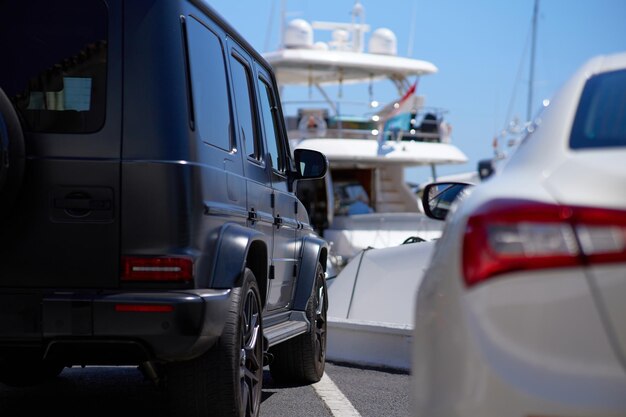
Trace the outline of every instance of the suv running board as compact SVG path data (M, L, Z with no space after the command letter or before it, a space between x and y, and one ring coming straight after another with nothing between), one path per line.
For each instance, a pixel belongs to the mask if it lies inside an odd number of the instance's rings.
M292 311L269 318L268 323L264 323L264 336L267 340L267 347L270 347L291 338L301 334L306 333L309 329L310 324L304 311Z

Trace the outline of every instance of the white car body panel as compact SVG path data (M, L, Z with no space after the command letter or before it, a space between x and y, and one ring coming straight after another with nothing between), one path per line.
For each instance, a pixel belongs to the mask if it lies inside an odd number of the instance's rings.
M469 216L487 202L497 199L518 199L557 205L619 210L626 213L626 147L569 149L569 140L582 89L591 75L608 70L626 69L626 54L591 59L564 86L540 116L541 120L497 175L474 188L469 196L454 206L447 218L442 236L437 242L433 257L417 293L412 364L412 415L427 417L517 417L540 416L577 417L626 416L626 262L574 266L501 273L469 288L464 282L462 259L464 234ZM614 238L622 243L626 242L626 232Z

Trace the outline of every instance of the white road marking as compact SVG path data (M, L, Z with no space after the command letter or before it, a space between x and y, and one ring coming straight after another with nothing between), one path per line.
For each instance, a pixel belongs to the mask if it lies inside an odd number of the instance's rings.
M324 402L331 412L334 417L361 417L360 413L356 410L352 404L345 396L328 376L325 372L320 381L312 385L318 395Z

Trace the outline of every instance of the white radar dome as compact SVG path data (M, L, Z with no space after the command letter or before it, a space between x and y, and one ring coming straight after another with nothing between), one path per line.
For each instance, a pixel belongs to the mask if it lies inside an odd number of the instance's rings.
M306 21L302 19L295 19L289 22L284 33L283 41L286 48L311 48L313 45L313 30L311 25Z
M333 30L332 35L333 41L340 43L346 43L349 39L350 36L348 31L343 29Z
M316 42L315 42L313 46L313 49L318 50L329 50L329 46L327 43L320 41Z
M397 55L397 40L396 36L390 29L384 28L380 28L375 30L371 36L369 42L369 53L388 55Z
M357 2L356 2L354 6L353 5L352 14L355 16L363 16L364 12L364 8L361 3Z

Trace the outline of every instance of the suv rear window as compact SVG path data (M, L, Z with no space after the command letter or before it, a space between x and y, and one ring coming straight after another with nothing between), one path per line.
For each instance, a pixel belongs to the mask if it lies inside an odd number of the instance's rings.
M588 80L583 91L574 122L570 139L570 148L575 149L614 147L626 147L626 69L597 75Z
M102 0L19 0L21 1L0 1L0 52L3 63L0 67L0 86L12 100L23 120L25 130L37 132L84 133L98 131L102 126L105 118L107 45L107 8Z

